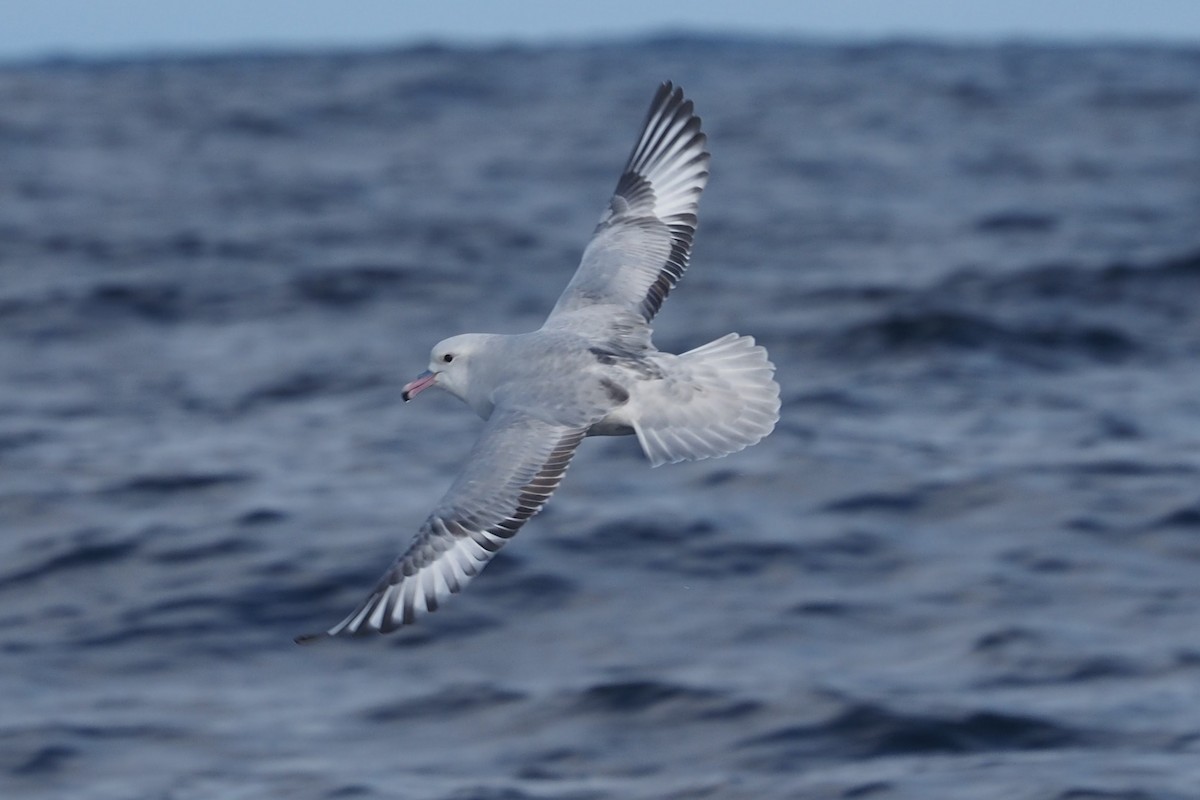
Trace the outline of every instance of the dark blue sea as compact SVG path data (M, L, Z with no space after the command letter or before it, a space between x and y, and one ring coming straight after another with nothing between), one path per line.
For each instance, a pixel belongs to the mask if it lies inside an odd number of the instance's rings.
M682 37L563 47L448 48L24 62L0 66L0 797L105 800L375 800L1194 800L1200 796L1200 48L1118 45L880 43L847 45ZM554 500L467 590L434 615L393 636L296 647L292 636L330 626L357 605L454 477L482 423L453 397L430 392L406 406L398 396L438 340L458 332L536 329L568 279L610 193L657 84L681 83L704 118L713 160L691 267L656 321L659 347L684 351L732 330L758 337L776 362L785 405L775 434L726 459L649 469L632 437L588 440Z

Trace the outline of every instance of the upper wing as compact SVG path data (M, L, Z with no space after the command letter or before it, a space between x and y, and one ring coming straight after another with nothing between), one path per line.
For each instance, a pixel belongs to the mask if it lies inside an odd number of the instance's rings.
M685 100L681 89L668 82L662 84L654 98L642 130L607 209L584 253L579 268L551 313L550 317L591 305L615 305L636 312L648 323L686 268L696 225L698 200L708 178L709 153L705 149L706 139L690 100Z
M518 411L496 409L468 458L466 466L420 529L412 544L385 574L365 601L351 614L323 634L301 637L297 641L347 634L389 632L413 621L418 615L434 610L452 593L458 592L482 569L500 547L543 506L558 485L588 427L574 428L541 421Z

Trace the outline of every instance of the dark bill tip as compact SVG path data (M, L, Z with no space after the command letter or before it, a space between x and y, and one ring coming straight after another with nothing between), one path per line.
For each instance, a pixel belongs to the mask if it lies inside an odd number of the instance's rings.
M422 391L435 383L438 374L426 370L402 388L401 397L406 403Z

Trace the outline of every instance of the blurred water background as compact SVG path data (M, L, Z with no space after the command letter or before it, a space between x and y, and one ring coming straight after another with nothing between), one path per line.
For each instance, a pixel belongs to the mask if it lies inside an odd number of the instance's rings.
M185 800L193 798L444 798L448 800L760 798L907 800L1195 800L1200 783L1200 49L1168 46L833 44L683 37L557 48L513 47L10 63L0 69L0 793L5 797ZM398 393L440 338L462 332L535 329L571 274L613 185L657 83L681 82L704 117L714 161L690 271L657 318L658 346L686 350L732 330L755 335L772 352L785 400L779 429L761 445L726 459L648 470L633 438L588 440L554 500L462 595L416 627L387 638L296 648L291 636L330 625L351 609L416 529L461 463L481 423L454 399L432 393L405 407Z

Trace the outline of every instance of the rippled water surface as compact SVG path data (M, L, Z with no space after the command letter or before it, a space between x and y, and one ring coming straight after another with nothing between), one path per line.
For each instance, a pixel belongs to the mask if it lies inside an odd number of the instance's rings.
M1200 51L1126 47L815 46L708 40L667 40L567 49L414 49L380 53L10 65L0 69L0 794L11 798L425 798L465 800L680 798L1195 800L1200 771ZM417 627L386 638L296 648L292 635L330 625L356 604L445 489L481 425L457 400L432 393L405 407L398 394L437 340L460 331L535 329L567 280L614 183L655 85L666 78L684 84L704 118L714 159L691 269L658 317L660 347L686 350L733 329L758 336L775 358L786 402L777 432L759 446L725 459L649 470L631 438L588 441L555 499L463 594Z

